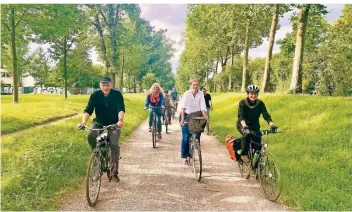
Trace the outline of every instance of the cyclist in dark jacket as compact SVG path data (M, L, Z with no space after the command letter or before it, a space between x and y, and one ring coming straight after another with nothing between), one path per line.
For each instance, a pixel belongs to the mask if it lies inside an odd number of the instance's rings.
M261 139L260 135L256 136L250 134L249 135L250 131L260 132L260 128L259 119L260 115L263 115L263 117L268 123L271 127L271 130L276 130L277 128L274 124L269 113L268 113L264 102L258 99L259 89L256 85L249 85L246 89L247 94L247 98L244 99L239 102L238 115L237 128L240 133L244 136L241 142L241 160L245 162L249 162L248 155L249 145L251 140L259 144L261 143ZM253 145L252 147L256 150L260 150L261 149L260 145ZM239 160L239 155L235 150L237 160Z
M95 111L96 118L93 121L92 128L101 128L108 125L112 124L116 124L118 128L123 128L123 123L125 111L124 98L120 91L112 89L112 79L108 77L104 77L100 83L100 89L92 93L83 115L81 124L79 124L80 128L86 125L87 121L93 113ZM119 143L120 129L108 130L108 135L110 140L110 144L112 156L111 160L112 162L112 167L110 175L112 180L119 181L118 173L118 169L120 150ZM92 149L94 149L96 145L96 138L99 132L95 131L88 131L88 142Z

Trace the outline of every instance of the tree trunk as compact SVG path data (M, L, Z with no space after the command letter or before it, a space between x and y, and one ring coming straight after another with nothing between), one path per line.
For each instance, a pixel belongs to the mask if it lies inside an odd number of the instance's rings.
M213 78L217 73L218 66L219 60L220 59L217 59L216 65L214 71Z
M301 9L301 12L299 17L298 24L296 43L294 61L292 75L290 89L290 93L302 93L302 66L303 60L304 46L305 34L308 20L308 16L310 7L310 5L307 5L307 6Z
M110 63L108 58L107 55L106 45L104 36L103 31L101 27L100 21L99 18L99 13L97 10L96 17L95 16L96 23L94 25L97 30L98 33L100 38L100 43L103 55L103 57L105 64L106 72L106 76L108 76L109 75Z
M250 27L250 22L249 22L246 28L246 31L245 46L243 60L243 68L242 83L241 92L243 92L245 91L246 83L246 73L248 61L249 45Z
M124 71L125 57L124 48L123 51L122 59L121 74L120 87L120 91L123 92L123 85L124 87L123 83L124 79L123 81L124 77Z
M115 13L117 14L119 13L118 8L116 10L118 11L114 11L114 8L112 4L110 4L108 5L109 15L109 26L111 43L112 55L112 62L114 69L112 69L111 76L113 84L113 88L116 88L116 71L118 68L118 61L117 42L117 36L116 32L118 19L116 18L114 18Z
M272 56L272 52L274 43L276 30L278 22L279 6L279 4L276 4L275 7L275 12L272 18L272 23L271 28L269 41L269 45L268 52L266 60L264 73L263 76L262 88L264 92L270 92L270 89L269 84L270 80L271 64L270 64Z
M136 82L136 78L134 75L133 82L134 82L133 85L133 92L136 93L137 93Z
M64 52L64 59L63 63L64 69L64 79L65 95L65 99L67 99L67 36L65 36L64 41L64 46L63 44Z
M140 80L139 83L139 92L142 93L143 91L142 80Z
M15 35L15 10L13 7L11 10L11 37L12 49L12 53L13 63L12 61L13 69L13 103L18 103L18 90L19 84L17 66L17 57L15 37L16 33Z

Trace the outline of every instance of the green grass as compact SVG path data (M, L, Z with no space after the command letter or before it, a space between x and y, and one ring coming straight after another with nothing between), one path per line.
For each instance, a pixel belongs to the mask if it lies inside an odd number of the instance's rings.
M87 164L91 152L86 139L86 131L77 130L76 125L81 121L81 117L56 124L39 128L34 128L11 135L2 137L1 152L2 167L1 200L2 210L56 210L61 198L66 194L79 187L83 182L86 171ZM121 137L122 140L132 132L140 122L146 119L147 115L147 111L143 111L144 95L138 94L128 94L124 95L126 108L125 123ZM88 96L83 97L78 97L88 101Z
M25 95L20 95L19 97L20 101L17 105L12 103L12 96L7 95L5 96L1 96L1 130L2 134L6 134L29 128L30 127L41 124L61 118L71 116L78 113L82 113L87 103L87 96L69 96L66 101L63 96L57 95L41 95L39 94L35 95L27 94Z
M291 209L300 210L352 210L352 156L351 152L352 146L352 97L331 97L275 94L266 94L259 96L264 102L276 125L280 127L282 133L263 137L269 144L268 150L274 154L279 166L283 183L283 191L280 200ZM227 93L225 94L216 94L213 99L214 111L211 115L211 124L217 138L223 143L226 134L241 136L236 127L238 103L246 94ZM267 123L261 118L262 129L269 129Z

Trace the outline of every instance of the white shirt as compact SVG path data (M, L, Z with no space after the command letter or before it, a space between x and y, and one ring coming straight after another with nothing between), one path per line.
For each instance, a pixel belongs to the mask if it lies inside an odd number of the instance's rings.
M205 102L204 95L202 91L198 91L198 92L195 96L193 95L191 90L187 90L182 97L182 98L179 104L180 108L185 108L185 113L189 114L193 112L202 111L207 111Z

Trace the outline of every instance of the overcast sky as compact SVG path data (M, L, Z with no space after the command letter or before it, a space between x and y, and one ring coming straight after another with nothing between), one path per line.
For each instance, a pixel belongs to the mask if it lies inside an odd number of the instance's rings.
M176 51L174 57L171 59L172 69L175 74L179 63L180 54L181 54L184 48L178 44L181 38L181 33L185 31L185 21L187 14L187 4L140 4L141 12L141 17L149 21L152 26L155 26L156 29L167 29L166 35L173 40L176 41L175 47ZM276 33L275 41L284 38L287 33L292 31L291 23L290 23L289 19L293 12L288 13L284 14L284 17L280 19L279 24L281 25L280 29ZM342 13L343 4L328 4L327 8L329 12L327 16L329 22L336 20ZM267 52L268 42L266 38L262 45L254 49L250 49L249 56L253 58L258 57L265 57ZM97 55L95 51L91 51L91 58L94 63L99 63L97 60ZM30 48L32 52L39 46L33 43ZM279 52L279 47L276 43L274 46L274 53ZM48 47L46 44L43 48Z

